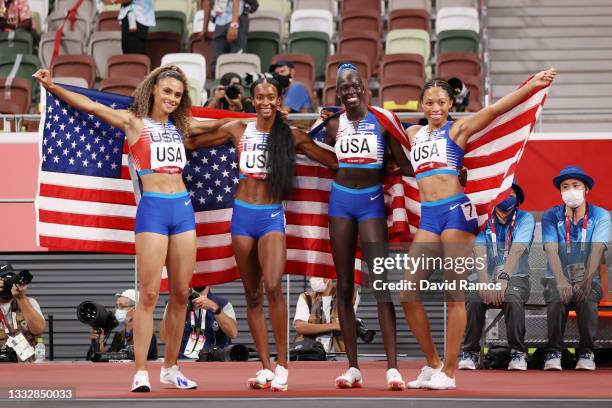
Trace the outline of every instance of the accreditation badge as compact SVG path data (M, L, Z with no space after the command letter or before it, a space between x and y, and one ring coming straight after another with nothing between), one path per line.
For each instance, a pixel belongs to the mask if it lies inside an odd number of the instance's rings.
M25 361L34 355L35 351L33 347L29 344L26 338L21 333L13 337L9 336L6 344L14 350L21 361Z

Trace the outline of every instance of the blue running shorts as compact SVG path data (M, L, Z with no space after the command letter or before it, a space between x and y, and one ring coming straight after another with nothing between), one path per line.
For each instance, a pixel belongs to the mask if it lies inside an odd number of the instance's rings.
M425 202L421 203L421 215L419 228L433 233L439 235L445 230L450 229L456 229L471 233L476 235L478 230L478 223L476 209L467 196L463 193L440 200L431 202Z
M195 229L195 218L194 211L191 200L187 192L183 192L174 194L167 194L151 192L144 192L138 205L135 224L135 233L147 232L151 232L169 236L178 234Z
M333 182L329 198L328 215L330 217L351 218L355 219L359 222L374 218L381 218L386 219L384 203L384 197L382 185L377 185L372 187L361 189L353 189L345 187Z
M249 203L235 199L232 215L231 224L231 235L248 236L257 240L271 232L278 232L285 233L285 218L284 209L281 204L266 204L262 205Z

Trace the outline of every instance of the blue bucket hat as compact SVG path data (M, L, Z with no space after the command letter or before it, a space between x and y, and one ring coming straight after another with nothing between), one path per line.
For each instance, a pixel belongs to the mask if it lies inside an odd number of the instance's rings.
M581 167L577 166L568 166L560 171L559 175L553 178L553 183L556 188L560 190L560 185L564 180L571 179L577 179L585 183L589 190L593 189L594 184L594 180L589 176L586 173Z

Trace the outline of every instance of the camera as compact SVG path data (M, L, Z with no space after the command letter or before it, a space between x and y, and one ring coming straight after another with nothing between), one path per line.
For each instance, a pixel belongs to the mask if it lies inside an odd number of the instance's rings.
M13 296L12 293L12 288L14 284L23 285L27 285L32 281L33 277L29 271L30 270L23 270L16 274L9 265L6 269L10 269L0 276L0 280L4 281L4 285L2 291L0 291L0 298L11 300Z
M240 95L240 88L235 85L225 86L225 93L228 98L234 100L232 99L237 99Z
M212 361L217 362L240 361L247 361L249 357L249 352L247 347L242 344L231 344L221 348L216 347L206 350L203 349L199 354L198 362L210 362Z
M458 78L449 78L448 84L453 88L454 92L454 107L456 112L464 112L469 104L469 100L470 92L463 82Z
M17 354L12 348L7 345L5 345L0 347L0 363L16 363L18 362L18 358Z
M91 357L91 362L104 362L126 360L135 360L134 349L132 345L130 345L120 351L116 352L95 352Z
M192 288L189 288L188 295L188 302L192 302L200 296L200 294Z
M376 331L374 330L367 329L364 322L361 319L357 318L356 321L357 336L363 341L368 344L372 342L375 335L376 335Z
M109 312L104 306L91 301L84 301L77 306L77 317L79 321L92 327L93 329L98 331L102 329L107 336L119 324L113 313Z

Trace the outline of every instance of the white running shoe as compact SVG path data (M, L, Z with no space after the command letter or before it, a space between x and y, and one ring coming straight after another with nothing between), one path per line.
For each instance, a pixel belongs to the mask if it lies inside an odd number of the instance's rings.
M131 392L151 392L151 387L148 374L148 371L144 370L138 370L134 375Z
M440 371L441 372L436 373L431 376L430 380L423 382L423 387L434 390L447 390L456 388L455 378L451 378L447 376L444 372Z
M386 376L388 389L394 391L400 391L404 390L406 386L404 380L403 380L400 372L397 369L393 368L386 371Z
M288 369L278 364L275 369L274 378L271 383L270 387L271 387L272 391L287 391L288 387Z
M274 373L268 369L264 369L257 371L256 376L248 379L247 382L247 386L252 389L261 389L270 388L271 384L275 377Z
M522 371L526 371L528 367L527 366L526 353L519 351L515 350L511 350L511 360L508 366L508 370Z
M347 371L340 376L336 378L335 383L337 388L360 388L363 384L363 380L361 375L360 370L354 367L350 367Z
M413 389L425 388L426 387L422 384L426 381L430 380L433 375L442 371L443 365L438 368L433 368L428 366L424 366L418 376L416 380L411 381L407 384L408 388Z
M197 383L187 378L183 375L179 369L179 368L176 364L169 368L162 367L160 373L160 382L163 384L175 385L177 389L193 389L197 388Z
M584 352L580 354L580 357L575 367L576 370L585 370L592 371L596 369L596 365L594 359L594 354L590 352Z
M472 352L463 352L461 359L458 364L458 370L477 370L478 358L479 358L478 353Z
M545 361L544 370L550 371L551 370L560 371L562 370L561 359L561 353L559 352L548 352L545 358Z

